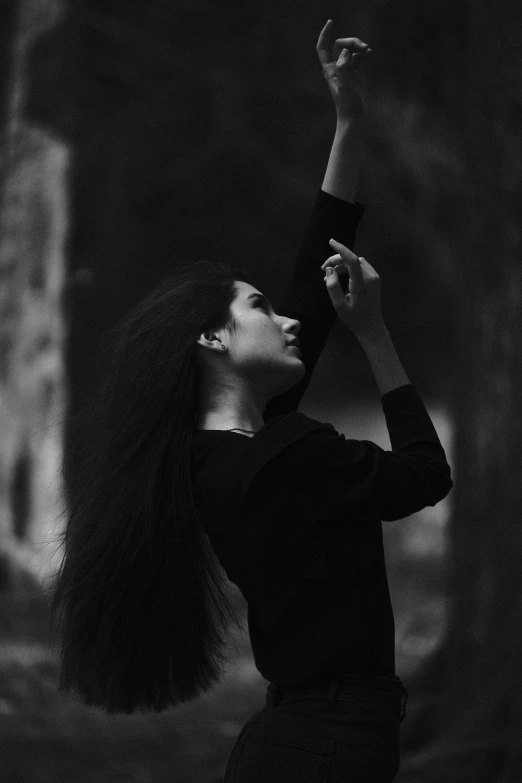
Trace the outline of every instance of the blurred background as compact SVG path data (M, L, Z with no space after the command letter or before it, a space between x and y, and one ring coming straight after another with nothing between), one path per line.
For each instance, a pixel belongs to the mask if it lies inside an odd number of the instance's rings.
M384 527L390 585L396 620L397 673L409 688L408 717L402 725L402 764L397 783L514 783L522 780L521 566L522 476L521 250L522 8L509 0L362 0L319 2L208 0L1 0L0 17L0 783L220 782L240 727L264 702L266 684L254 667L246 629L231 642L229 672L216 689L174 711L144 716L109 716L57 691L57 662L49 643L48 591L60 554L52 544L65 503L58 473L66 431L65 411L78 405L96 378L100 335L173 269L198 254L244 263L257 271L269 298L282 289L323 177L335 128L335 110L314 49L321 27L332 17L336 36L356 35L370 44L368 131L357 199L366 206L355 247L382 275L384 316L406 369L428 407L451 464L455 486L443 503ZM300 410L330 423L349 437L366 438L390 448L376 388L364 355L348 330L337 321ZM238 606L245 610L243 598L231 584Z

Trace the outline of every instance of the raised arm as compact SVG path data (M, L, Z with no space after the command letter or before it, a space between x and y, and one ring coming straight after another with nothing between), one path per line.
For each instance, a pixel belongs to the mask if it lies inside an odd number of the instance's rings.
M299 320L301 324L299 335L302 358L306 371L301 381L289 390L269 401L264 412L265 421L272 416L296 410L306 389L337 314L323 283L324 273L320 266L333 252L328 240L334 238L349 248L353 248L357 226L365 208L355 200L357 181L361 163L364 115L364 102L361 89L354 76L363 58L371 50L357 38L341 38L334 41L330 19L319 37L316 50L336 106L337 121L335 134L322 186L317 195L303 241L293 262L289 282L276 308L280 314ZM348 281L340 281L345 290Z
M336 108L337 122L336 131L322 187L323 191L347 202L355 203L357 180L362 157L363 133L366 107L365 88L363 84L364 74L360 69L363 58L371 54L372 50L357 37L334 39L332 21L328 20L319 37L316 47L319 60Z

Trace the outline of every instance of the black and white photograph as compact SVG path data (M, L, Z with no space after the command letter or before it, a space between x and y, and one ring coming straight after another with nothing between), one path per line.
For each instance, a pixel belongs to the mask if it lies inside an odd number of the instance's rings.
M0 783L521 783L522 769L522 5L508 0L258 0L0 0Z

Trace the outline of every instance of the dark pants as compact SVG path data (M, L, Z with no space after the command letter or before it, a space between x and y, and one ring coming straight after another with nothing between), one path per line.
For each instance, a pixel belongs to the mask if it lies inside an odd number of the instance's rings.
M400 763L399 753L400 725L406 714L407 691L400 679L343 674L321 685L298 689L281 689L272 683L268 685L265 706L250 718L240 732L228 762L224 783L345 783L352 780L358 783L391 783L398 771Z

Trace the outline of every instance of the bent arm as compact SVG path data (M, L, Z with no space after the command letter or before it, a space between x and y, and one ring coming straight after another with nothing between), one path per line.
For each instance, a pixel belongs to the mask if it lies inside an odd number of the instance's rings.
M300 382L290 389L269 401L264 412L264 420L273 416L297 410L299 403L309 384L312 374L336 317L336 313L323 281L321 265L332 253L329 240L333 237L351 249L354 245L357 226L366 208L359 203L346 200L343 196L354 196L357 177L360 165L359 146L360 126L338 123L336 133L322 188L318 192L305 235L293 264L289 281L276 309L282 315L299 320L301 324L299 335L302 358L306 371ZM345 291L348 283L346 275L341 284Z
M371 517L377 516L381 521L391 521L404 518L428 506L434 506L448 494L453 485L450 466L434 425L416 388L411 384L406 384L383 395L381 401L392 448L387 451L371 441L350 439L339 433L331 426L308 433L300 442L299 454L289 454L292 485L295 493L295 503L303 503L303 514L309 519L343 517L352 522L366 509Z

